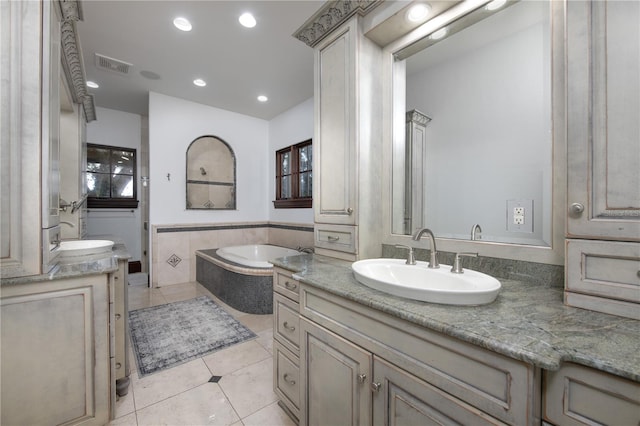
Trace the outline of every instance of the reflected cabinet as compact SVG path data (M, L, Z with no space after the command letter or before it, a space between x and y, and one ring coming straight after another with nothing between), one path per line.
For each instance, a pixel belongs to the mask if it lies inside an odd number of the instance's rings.
M214 136L203 136L194 140L190 145L187 151L186 165L186 209L236 210L236 162L235 155L231 147L223 140Z

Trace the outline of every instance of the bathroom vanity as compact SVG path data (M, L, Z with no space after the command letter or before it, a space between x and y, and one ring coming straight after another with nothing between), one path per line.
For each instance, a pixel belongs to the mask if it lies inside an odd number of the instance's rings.
M316 255L303 255L276 260L274 274L274 388L283 406L303 424L429 424L435 421L445 424L539 424L543 421L553 424L637 424L640 419L640 357L637 352L640 322L563 305L562 288L502 279L503 287L495 302L487 305L470 307L439 305L399 298L369 288L355 281L349 262Z
M49 274L7 279L3 279L0 288L1 359L0 424L65 424L104 425L114 416L116 394L126 394L128 385L127 312L126 293L129 254L123 245L115 244L113 252L61 259Z

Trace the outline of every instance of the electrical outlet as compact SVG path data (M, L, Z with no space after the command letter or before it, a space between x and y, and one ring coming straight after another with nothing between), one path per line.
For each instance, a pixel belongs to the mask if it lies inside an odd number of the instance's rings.
M533 233L533 200L507 200L507 220L506 227L508 232L516 232Z

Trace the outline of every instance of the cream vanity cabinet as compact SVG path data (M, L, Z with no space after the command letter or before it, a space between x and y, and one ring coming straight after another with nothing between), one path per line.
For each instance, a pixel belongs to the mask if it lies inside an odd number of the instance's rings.
M451 338L330 294L302 283L300 295L300 365L300 425L339 424L343 425L424 424L538 424L541 391L539 370L530 365Z
M103 425L110 421L110 300L109 273L41 282L3 286L0 300L1 348L1 411L0 423L8 425L32 425L55 424L82 425Z
M640 114L640 90L638 76L640 72L640 4L633 2L602 1L582 2L568 1L567 5L568 127L568 191L567 198L569 215L567 225L565 302L570 305L637 319L640 311L640 128L638 118Z
M300 402L299 347L299 307L298 303L299 297L300 283L292 277L292 272L279 268L274 268L274 299L273 303L274 321L274 346L273 350L274 372L274 390L286 410L295 418L299 418Z
M381 227L381 171L382 167L380 113L379 101L375 98L380 92L379 81L369 76L379 74L381 59L380 49L361 33L362 17L354 16L315 46L315 86L314 189L315 246L318 253L349 260L380 255L379 231Z

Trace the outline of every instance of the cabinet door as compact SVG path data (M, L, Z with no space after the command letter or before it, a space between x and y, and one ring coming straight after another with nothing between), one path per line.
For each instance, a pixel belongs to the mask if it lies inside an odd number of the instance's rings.
M370 384L372 357L370 353L340 337L302 318L300 322L301 330L301 384L302 390L301 425L369 425L371 421L371 397Z
M374 382L373 389L376 389L373 398L373 424L381 426L410 425L422 426L433 425L501 425L506 424L467 404L389 363L382 359L375 357L374 362Z
M316 112L313 169L316 175L314 189L315 221L320 223L355 224L356 182L356 121L355 100L356 30L356 20L352 20L321 44L315 51L315 108Z
M569 208L568 233L570 237L591 237L617 240L640 241L640 119L640 21L640 3L633 1L569 1L567 5L568 107L568 200Z

